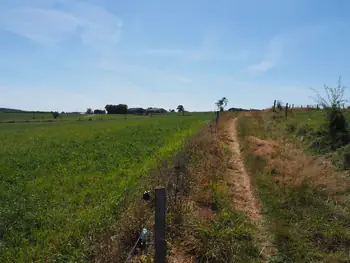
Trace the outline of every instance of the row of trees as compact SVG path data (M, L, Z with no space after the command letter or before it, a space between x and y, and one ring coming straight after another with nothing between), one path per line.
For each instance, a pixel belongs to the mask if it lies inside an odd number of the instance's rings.
M85 113L88 114L127 114L128 112L128 105L124 104L120 104L116 105L109 104L105 106L105 110L98 109L92 110L92 108L88 108ZM166 110L158 108L154 108L150 107L145 110L141 108L134 108L132 112L137 112L142 109L142 113L150 114L155 113L164 113L167 111ZM215 103L219 111L224 111L224 108L227 106L228 100L225 96L223 98L219 100ZM176 109L177 111L178 112L183 114L187 111L185 111L185 107L182 105L178 105ZM59 112L51 112L53 116L54 119L58 118L60 114ZM175 112L175 110L173 109L169 109L169 112ZM64 113L63 111L62 114Z
M109 104L105 106L105 108L108 114L127 114L128 106L125 104L111 105Z
M95 109L94 111L90 108L88 108L86 112L86 114L106 114L106 111L105 110Z
M114 105L109 104L105 106L105 110L103 110L95 109L94 111L90 108L87 109L86 114L127 114L128 112L128 107L126 104L122 104ZM145 110L144 110L141 108L134 108L129 110L138 110L142 109L144 113L145 112L149 111L152 112L158 112L163 113L167 111L163 109L154 108L150 107ZM185 109L183 105L178 105L177 110L177 111L182 113L185 112ZM175 112L175 110L174 109L170 109L169 112Z
M103 110L95 109L94 111L90 108L87 109L86 114L127 114L128 112L128 105L124 104L120 104L116 105L109 104L105 106L105 110ZM223 98L219 100L215 103L218 108L219 111L224 111L224 108L227 106L228 100L225 96ZM185 109L183 105L178 105L176 109L178 113L184 113ZM145 112L149 111L156 110L156 108L148 108ZM175 110L173 109L169 109L169 112L175 112ZM162 109L158 109L162 112L166 111ZM137 109L142 109L140 108L134 108Z

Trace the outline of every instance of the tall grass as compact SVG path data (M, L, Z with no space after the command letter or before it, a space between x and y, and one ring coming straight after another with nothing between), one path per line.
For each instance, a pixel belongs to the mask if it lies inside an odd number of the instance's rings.
M239 128L242 150L248 170L258 190L259 197L262 201L264 214L270 222L270 230L274 235L278 254L273 262L349 262L350 258L350 217L349 213L350 205L348 201L350 192L349 181L344 181L341 190L329 191L325 188L318 187L316 183L300 178L293 178L300 181L298 185L279 180L277 176L283 176L283 168L286 168L295 157L292 153L279 163L280 171L276 170L268 159L274 157L255 154L256 145L252 145L249 138L253 136L263 139L277 139L281 148L285 147L284 132L271 130L271 125L266 124L272 120L265 113L256 115L242 117L239 121ZM318 174L308 175L315 180L324 180ZM295 171L294 177L298 176L298 166L290 167L290 171ZM307 173L314 173L311 168Z

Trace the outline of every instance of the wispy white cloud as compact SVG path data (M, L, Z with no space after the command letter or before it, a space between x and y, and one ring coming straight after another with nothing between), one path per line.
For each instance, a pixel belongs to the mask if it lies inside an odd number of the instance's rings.
M268 60L264 60L260 62L260 63L252 65L250 69L256 71L263 72L267 71L272 68L274 67L275 63L274 61Z
M79 36L82 43L90 47L101 50L116 45L120 39L121 30L123 23L119 18L102 7L91 4L87 2L82 2L74 0L68 1L56 0L51 3L59 2L62 7L58 9L53 6L32 5L36 7L9 5L5 5L0 10L0 29L6 30L44 45L56 46L70 37Z
M214 30L206 32L206 33L201 41L198 46L190 49L166 48L155 48L147 49L143 54L156 56L173 57L177 57L184 58L188 60L197 60L208 59L219 56L224 57L223 55L218 52L216 45L219 39L219 33Z
M14 33L45 45L56 45L71 33L76 31L76 27L84 22L72 15L54 10L48 10L33 8L26 8L24 9L14 9L1 12L0 19L0 26L5 29Z
M191 81L191 79L185 75L170 73L165 70L156 69L149 67L145 67L137 65L124 63L119 63L112 57L104 57L96 66L98 69L112 72L118 76L125 78L133 79L134 82L142 84L146 84L154 89L159 90L169 89L169 86L173 85L177 85L177 90L188 90L189 86L188 85Z
M283 37L279 36L274 36L269 42L266 48L265 53L263 56L263 59L259 62L250 66L249 70L257 72L265 72L275 67L281 58L283 54L284 45L284 41Z

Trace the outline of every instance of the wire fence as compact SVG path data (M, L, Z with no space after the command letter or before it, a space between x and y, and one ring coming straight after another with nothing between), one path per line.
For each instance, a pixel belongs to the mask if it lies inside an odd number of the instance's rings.
M135 262L135 259L142 255L148 258L156 257L156 253L166 254L166 245L167 241L165 236L163 242L164 248L157 248L157 227L159 227L159 219L157 222L157 199L155 194L147 191L143 193L144 205L148 205L155 206L155 210L152 210L152 214L145 222L141 228L136 240L133 246L127 255L125 263ZM158 182L159 186L155 189L164 189L165 195L163 202L167 204L164 211L165 216L171 213L182 214L182 208L183 198L186 191L186 183L185 185L186 176L184 170L186 167L186 163L180 161L175 165L164 173L161 169L158 163L158 172L161 178ZM164 225L160 228L168 229L169 226L165 226L165 218L164 221ZM155 238L152 241L150 237ZM156 250L165 250L160 252ZM150 224L153 219L154 223ZM151 229L147 228L151 225ZM162 260L158 261L157 262L163 262ZM175 214L173 218L176 218ZM141 250L139 248L141 244Z

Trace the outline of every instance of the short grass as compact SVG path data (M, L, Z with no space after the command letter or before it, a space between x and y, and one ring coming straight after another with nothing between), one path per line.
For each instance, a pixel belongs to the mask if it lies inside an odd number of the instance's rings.
M0 245L0 262L79 262L88 261L93 252L92 247L95 237L115 221L122 209L119 202L124 198L123 194L138 183L139 179L156 166L157 158L166 159L173 155L184 143L187 138L198 131L209 119L213 118L213 114L195 114L191 116L179 116L174 114L169 116L128 119L123 121L99 121L43 123L21 123L1 124L0 129Z
M60 114L58 118L54 119L52 114L49 112L16 112L0 111L0 124L4 123L29 122L50 122L79 121L116 120L135 119L144 119L152 117L176 116L180 115L178 113L156 114L152 116L140 115L127 114L126 116L122 114L102 114L104 115L98 114ZM211 115L214 113L185 113L188 115L201 115L206 114Z
M276 110L276 114L283 118L285 124L286 123L296 123L301 126L303 125L307 125L311 128L317 129L316 128L325 123L325 113L323 110L309 109L311 110L301 109L295 109L297 110L290 109L288 112L288 117L284 120L285 112L283 111ZM343 113L346 118L346 119L350 121L350 110L345 109Z
M305 181L302 185L296 186L275 182L273 172L266 172L267 163L263 158L253 154L249 143L248 136L255 136L262 139L276 139L283 140L286 134L274 126L268 113L263 113L250 116L244 116L239 121L239 130L242 149L248 171L252 177L263 206L263 212L270 225L270 231L275 235L275 244L278 250L278 254L271 262L350 262L350 239L349 192L339 192L331 193L313 186L310 182ZM321 120L320 113L311 112L310 114L300 112L295 114L297 119L309 124L308 119L315 120Z
M241 212L235 211L232 207L232 197L229 192L225 183L220 182L212 184L209 191L212 191L213 197L213 202L215 219L205 226L198 224L193 228L194 235L197 240L197 255L198 262L211 262L215 263L236 262L261 262L259 251L253 239L254 231L256 231L253 224L247 216Z
M125 115L119 115L115 114L111 115L106 114L102 115L94 114L60 114L58 118L54 119L52 114L49 112L41 112L37 113L29 112L8 112L0 111L0 123L5 123L28 122L44 122L53 121L57 122L64 121L82 121L105 120L125 120ZM129 119L141 118L147 116L131 115L127 115L126 118Z

